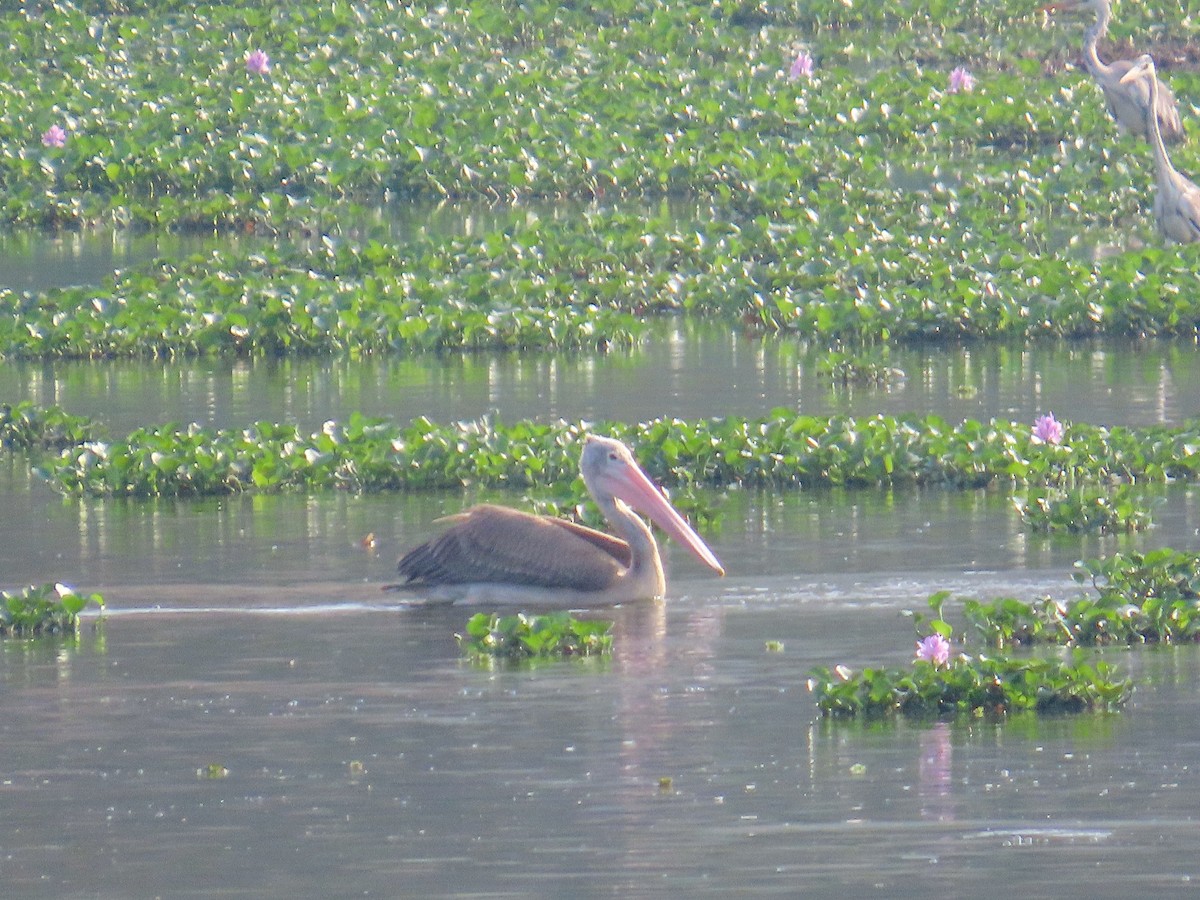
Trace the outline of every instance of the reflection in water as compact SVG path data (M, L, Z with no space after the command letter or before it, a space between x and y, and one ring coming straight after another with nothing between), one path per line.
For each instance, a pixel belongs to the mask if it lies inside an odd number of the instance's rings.
M75 675L74 668L81 663L85 671L107 653L106 623L90 616L75 633L59 635L31 640L9 639L0 640L0 682L6 690L51 688L68 689Z
M12 363L0 367L0 399L9 402L25 399L96 417L119 436L141 425L169 422L240 428L254 421L292 422L309 431L355 412L406 422L420 415L444 422L497 414L503 419L643 421L660 417L762 416L779 407L807 415L939 414L949 420L1004 418L1028 423L1049 410L1061 420L1106 424L1175 424L1200 414L1200 347L1185 344L1097 342L1012 348L1004 345L893 348L888 362L906 371L907 380L886 388L837 387L816 372L827 351L788 340L753 341L726 327L669 319L653 323L653 340L632 349L595 353L558 353L389 356L358 361L331 358L231 360Z
M936 821L951 821L955 818L952 791L952 773L953 751L951 740L951 727L949 723L940 721L921 731L919 737L918 791L922 802L921 816Z

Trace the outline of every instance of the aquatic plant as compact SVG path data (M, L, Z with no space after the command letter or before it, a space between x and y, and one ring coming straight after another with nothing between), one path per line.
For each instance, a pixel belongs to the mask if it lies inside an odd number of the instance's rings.
M334 4L240 7L217 4L125 4L117 11L60 0L33 14L19 7L0 14L7 41L0 54L10 101L0 122L0 181L7 218L30 223L78 223L102 215L158 226L214 221L229 225L263 217L266 199L306 201L363 193L440 196L624 196L689 190L732 193L776 186L830 147L851 147L874 168L882 140L915 151L940 152L1015 136L1050 147L1081 123L1060 94L1067 76L1046 77L1040 62L1054 39L1031 13L1003 8L938 10L907 2L883 16L850 14L830 3L728 8L723 2L701 8L683 1L564 4L534 0L511 10L488 0L469 0L452 9ZM51 105L51 97L72 119L81 149L68 155L61 183L46 192L42 168L9 147L10 136ZM956 115L928 93L938 71L960 61L988 63L1000 83L976 116ZM295 64L273 73L272 91L256 91L229 71L229 35L247 34ZM830 73L818 95L797 106L783 47L794 47L797 31ZM29 59L71 60L71 65L28 66ZM922 47L922 59L908 62L912 46ZM1187 17L1174 16L1170 24L1187 29ZM1105 127L1100 114L1081 124ZM1148 26L1145 13L1126 24Z
M6 44L0 48L0 218L52 228L101 220L153 228L229 228L278 236L323 235L290 251L245 251L180 267L158 265L115 276L113 284L25 298L0 291L0 354L38 357L191 354L357 353L476 346L592 346L637 339L645 314L666 310L719 315L760 328L851 341L1114 334L1196 334L1195 251L1138 246L1122 223L1143 205L1137 160L1105 151L1095 136L1111 130L1101 104L1076 95L1085 78L1063 66L1076 43L1026 10L893 5L879 15L833 3L698 7L682 0L569 5L533 0L512 11L481 0L431 10L345 4L282 6L139 4L116 11L60 0L33 14L23 7L0 13ZM416 196L496 200L697 197L695 222L591 207L520 224L457 240L380 245L368 234L351 250L336 203ZM249 35L291 65L251 80L230 61L229 35ZM71 138L51 155L28 144L54 115ZM989 73L973 90L943 91L950 66ZM821 78L798 87L787 76L808 69L806 56L820 56ZM1131 10L1122 21L1130 30L1159 24L1148 11ZM1197 25L1172 9L1158 14L1185 36ZM244 59L257 71L270 62L256 49ZM1122 253L1090 253L1103 244L1129 245ZM29 59L72 61L35 69Z
M554 347L591 348L629 344L646 333L647 316L682 313L720 317L756 328L857 345L932 339L1114 335L1195 335L1200 327L1200 297L1184 288L1196 266L1195 248L1149 248L1086 262L1030 247L1024 239L995 232L996 210L981 210L978 224L947 214L947 206L988 201L932 195L917 203L939 217L923 226L879 216L867 224L829 221L842 198L792 194L753 214L715 204L697 223L598 208L560 219L514 210L511 225L477 237L417 237L407 241L334 239L271 247L255 246L130 267L103 284L56 289L32 296L0 289L0 355L27 358L203 355L362 354L454 348ZM873 209L908 208L913 202L891 192L863 197L860 205Z
M100 594L81 595L70 587L59 583L31 586L20 591L0 591L0 636L28 637L77 631L79 624L79 615L86 607L93 606L102 611L105 604Z
M1175 643L1200 641L1200 555L1164 548L1145 553L1117 554L1106 558L1083 560L1077 563L1074 579L1090 591L1070 599L1039 598L1028 601L1009 597L984 601L968 598L963 601L962 613L968 627L987 645L999 648L1025 644L1049 643L1086 646L1112 644ZM937 622L948 595L942 591L928 598Z
M1014 496L1014 503L1025 525L1035 531L1076 533L1094 531L1105 533L1141 531L1151 526L1150 512L1142 506L1134 489L1127 485L1119 485L1114 490L1093 487L1063 488L1056 486L1042 486L1032 487L1022 495Z
M568 612L549 612L535 615L524 613L508 615L477 613L468 620L465 635L455 635L468 656L484 659L499 658L518 660L540 657L583 657L608 654L612 648L611 621L574 619Z
M66 145L67 132L57 123L50 126L41 136L41 141L43 145L49 148L62 148Z
M814 61L812 56L808 52L802 51L796 55L789 68L789 79L795 81L803 78L807 79L812 77L814 72Z
M97 432L97 427L87 417L71 415L58 407L39 408L29 401L22 401L15 404L0 403L0 449L58 449L69 446L76 446L93 437Z
M858 673L840 666L836 672L822 667L814 670L808 685L821 712L828 716L887 715L899 713L916 716L971 713L997 715L1027 711L1043 713L1065 713L1114 710L1126 701L1133 687L1128 679L1120 677L1112 665L1102 660L1088 662L1079 652L1066 661L1054 658L1013 658L959 653L943 667L918 659L910 669L866 667Z
M814 668L809 684L820 710L827 716L881 715L900 713L911 715L935 715L968 713L996 715L1022 711L1051 712L1099 711L1116 709L1126 701L1133 688L1130 680L1120 676L1111 664L1076 651L1069 657L1007 656L970 651L964 644L956 654L951 647L953 628L945 617L944 608L951 595L943 590L928 597L931 615L912 614L919 639L915 659L910 669L865 667L858 673L845 666ZM994 640L995 632L978 628L978 621L964 608L967 621L977 627L968 633L984 637L999 650L1012 644Z
M456 487L466 484L518 487L572 484L571 495L584 495L575 470L579 436L591 429L631 444L648 472L663 484L677 486L935 485L956 488L1108 485L1119 481L1162 482L1195 478L1200 471L1200 421L1176 427L1108 428L1073 423L1070 444L1051 447L1035 443L1026 424L967 420L953 425L938 416L811 417L780 409L764 417L693 421L658 419L641 423L499 423L489 418L442 425L420 417L406 426L354 414L346 423L329 422L318 432L305 434L292 425L261 422L247 428L218 430L173 424L141 427L119 441L86 440L38 462L38 471L62 492L98 495L220 494L240 491L338 488L358 491ZM1138 523L1140 513L1131 496L1116 492L1116 523ZM1063 523L1067 514L1060 511L1054 521Z
M958 66L951 71L947 89L948 93L970 92L974 90L975 86L976 80L972 73L964 67Z
M873 353L883 358L872 358L872 350L866 350L859 352L844 350L833 350L817 362L816 369L819 374L826 375L836 384L849 385L868 385L887 386L903 380L906 374L902 370L887 364L887 351L885 347L881 354L877 349Z
M1034 423L1032 434L1033 439L1039 443L1054 444L1061 443L1064 432L1063 425L1055 419L1052 412L1037 418Z
M509 245L525 235L495 235L494 253L461 239L396 246L323 243L311 249L263 250L242 258L231 254L195 256L181 261L161 261L117 275L109 286L57 289L36 297L0 291L0 355L27 357L80 357L337 353L353 355L409 349L551 347L594 349L629 344L646 329L631 308L659 288L629 280L607 281L603 270L579 276L583 262L565 249L534 265ZM630 279L666 284L668 273L646 274L644 263Z
M266 75L270 70L270 59L268 55L260 49L256 49L247 54L245 61L245 66L247 71L252 74L261 75Z
M917 643L916 659L928 662L936 667L948 665L950 650L950 645L946 638L937 633L927 636Z

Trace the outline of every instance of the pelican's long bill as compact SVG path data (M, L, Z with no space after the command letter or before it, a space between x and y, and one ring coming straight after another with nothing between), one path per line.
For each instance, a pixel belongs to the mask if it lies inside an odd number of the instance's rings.
M646 475L630 456L628 464L617 468L607 467L599 474L597 486L649 518L703 563L720 575L725 575L725 570L711 550L677 510L669 503L663 493Z

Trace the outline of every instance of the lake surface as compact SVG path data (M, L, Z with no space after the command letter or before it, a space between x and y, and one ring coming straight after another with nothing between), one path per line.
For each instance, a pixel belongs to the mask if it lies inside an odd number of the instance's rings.
M730 574L719 580L668 546L669 600L590 612L616 622L614 658L513 669L468 663L455 642L471 610L417 607L379 587L393 579L396 556L437 529L434 519L481 496L474 492L372 495L324 494L143 501L61 499L33 475L24 456L0 455L0 587L61 580L106 596L109 614L73 640L0 641L0 874L7 896L60 898L627 895L962 897L995 894L1089 898L1191 894L1200 880L1195 848L1200 787L1200 648L1107 650L1139 687L1120 715L856 724L821 721L806 685L813 666L906 665L914 649L909 610L940 589L978 598L1075 595L1071 564L1079 558L1164 545L1194 551L1200 526L1200 489L1182 485L1153 491L1155 529L1137 536L1052 537L1025 532L1005 491L727 491L708 495L717 520L705 535ZM1103 424L1175 423L1199 413L1200 353L1191 345L1144 343L896 349L889 360L908 376L892 389L837 389L815 373L820 350L670 319L630 353L438 356L346 361L53 364L0 363L0 403L28 399L98 418L115 434L166 420L236 428L263 418L313 427L356 411L389 417L646 419L658 416L760 415L777 406L808 414L910 412L1029 421L1042 412Z
M496 413L504 422L525 418L642 421L658 417L761 416L778 407L808 415L936 413L952 420L997 418L1030 422L1048 410L1064 421L1133 425L1177 422L1200 415L1200 348L1185 343L1096 341L1022 346L992 345L893 348L887 361L906 375L892 386L873 388L835 385L817 368L828 352L792 339L760 340L731 327L670 319L657 321L651 338L635 349L601 354L564 353L429 355L370 359L360 362L322 358L156 362L0 362L0 399L27 399L95 417L119 436L141 425L171 421L238 428L257 420L291 422L315 431L325 421L355 411L405 422L421 414L441 423Z

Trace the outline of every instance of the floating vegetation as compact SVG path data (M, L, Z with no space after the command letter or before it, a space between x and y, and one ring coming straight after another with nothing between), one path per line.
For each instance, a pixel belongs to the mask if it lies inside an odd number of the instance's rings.
M1101 103L1080 104L1070 94L1082 75L1042 64L1044 56L1064 62L1075 31L1057 32L1031 11L998 6L936 8L907 0L870 13L843 2L696 5L685 0L566 4L537 0L510 7L485 0L434 8L333 3L295 7L133 2L103 9L75 0L56 0L35 12L16 6L0 14L0 65L9 99L0 118L0 206L7 221L53 228L106 219L149 227L281 228L319 214L322 202L345 197L622 197L690 192L769 203L786 186L809 208L825 193L846 211L827 226L851 251L869 250L885 238L855 218L859 210L955 222L980 205L1003 208L1025 225L1071 198L1076 217L1101 205L1117 187L1112 177L1093 183L1086 135L1110 131ZM892 166L907 157L933 170L927 203L893 203ZM1185 39L1192 22L1180 11L1124 11L1122 26L1139 33L1162 20ZM814 77L798 81L788 76L799 38L815 57ZM952 92L955 60L970 61L974 90ZM988 160L1025 156L1019 174ZM250 67L246 34L261 55ZM28 60L72 61L38 69Z
M1093 531L1102 533L1133 532L1144 530L1151 525L1150 512L1142 506L1133 490L1127 485L1121 485L1111 491L1093 487L1064 489L1054 486L1041 486L1031 489L1023 496L1014 497L1014 503L1026 526L1035 531L1080 533Z
M1200 296L1184 289L1198 262L1191 248L1151 249L1085 263L1057 256L1037 257L1024 247L1011 247L1012 258L998 271L993 246L904 251L889 243L869 251L875 267L871 303L846 288L846 272L861 264L836 242L823 248L810 223L783 225L764 218L744 221L731 209L686 231L677 220L602 210L562 219L522 219L480 238L416 238L405 244L327 240L308 245L239 250L150 263L118 273L104 284L22 294L0 288L0 356L30 358L79 358L315 354L359 355L426 350L498 348L600 348L629 345L647 333L647 315L681 312L754 322L762 328L852 344L936 339L1118 335L1194 335L1200 327ZM831 363L830 376L847 381L895 381L896 371L853 354ZM1000 283L995 297L938 289L942 280L957 284Z
M913 664L907 670L867 667L858 673L844 666L815 668L809 686L821 711L828 716L883 715L898 713L920 716L966 713L996 715L1026 711L1045 713L1113 710L1124 704L1132 690L1132 682L1103 660L1087 657L1078 648L1068 657L1005 656L962 650L956 652L951 642L953 628L943 615L949 592L938 592L927 600L933 617L912 614L919 639ZM996 628L981 627L978 615L988 613L989 607L969 604L964 613L975 633L1000 650L1013 643L995 640ZM998 601L996 606L1005 615L1016 608L1007 601Z
M1029 601L1006 597L984 602L968 598L963 604L963 613L968 625L984 643L997 648L1043 643L1089 646L1111 644L1175 643L1200 641L1200 555L1164 548L1146 553L1118 554L1108 558L1085 560L1076 564L1075 580L1095 591L1066 601L1047 598ZM948 595L938 592L928 601L938 617Z
M612 649L612 622L600 620L577 620L566 612L551 612L537 615L522 613L508 615L477 613L467 623L465 635L455 635L465 652L473 658L520 660L544 657L585 657L609 654Z
M483 0L427 9L397 4L256 5L153 3L95 4L60 0L1 11L0 220L54 230L102 221L140 228L227 229L298 240L301 246L232 248L180 263L156 262L117 273L103 285L26 295L0 289L0 355L44 358L229 354L378 353L454 347L600 347L638 340L647 314L667 310L713 314L760 328L847 341L1085 335L1195 335L1200 320L1195 249L1148 246L1121 223L1144 220L1146 177L1140 160L1105 148L1113 129L1086 75L1066 65L1078 44L1077 28L1008 4L932 7L906 0L875 13L838 0L774 5L678 0L567 4L533 0L512 7ZM572 203L566 211L517 208L507 224L462 238L394 240L385 228L367 230L362 212L396 198ZM1177 3L1173 9L1122 9L1122 27L1134 34L1169 26L1186 44L1200 29ZM626 200L647 208L665 198L689 198L692 214L615 211ZM1182 97L1200 83L1185 67L1171 72ZM808 57L794 70L798 40Z
M490 419L441 425L420 417L406 426L353 414L346 423L328 422L316 433L304 433L295 426L262 422L245 429L218 430L171 424L139 428L120 441L86 441L41 459L37 470L55 487L67 494L138 496L223 494L244 491L343 489L358 491L456 487L466 484L513 487L573 484L572 497L584 494L577 477L578 441L587 430L608 434L632 446L644 467L661 483L681 487L739 485L776 487L934 485L963 489L1002 486L1106 485L1121 482L1160 482L1195 478L1200 472L1200 420L1175 427L1108 428L1072 422L1069 443L1050 445L1036 441L1025 423L967 420L953 425L937 416L812 417L779 408L763 418L688 421L662 418L638 424L524 421L506 425ZM1118 491L1118 522L1137 521L1132 499ZM1066 522L1067 512L1059 512L1054 521Z
M102 611L105 605L100 594L80 595L71 587L59 583L28 587L18 592L0 591L0 636L26 637L76 632L79 626L79 615L86 607L93 606Z
M91 438L96 431L94 424L86 417L71 415L57 407L39 408L29 401L23 401L15 404L0 403L0 449L54 449L78 445Z
M582 259L558 247L531 249L540 239L526 234L496 234L482 243L451 238L435 245L427 239L403 246L369 243L362 247L326 241L309 248L259 249L252 254L196 255L182 261L158 261L117 275L106 285L56 289L37 296L0 291L0 355L23 357L152 357L230 355L251 356L328 353L351 355L408 350L546 347L590 349L628 345L646 329L633 313L633 304L661 287L634 284L635 280L665 282L668 275L641 273L617 280L603 268L586 275L594 259Z
M1011 658L959 653L942 666L919 658L908 669L866 668L857 673L843 667L815 669L809 684L821 712L829 716L884 715L899 713L916 716L968 713L998 715L1027 711L1046 713L1114 710L1126 701L1132 689L1130 680L1120 677L1111 665L1103 661L1088 662L1078 653L1066 661L1055 658Z

